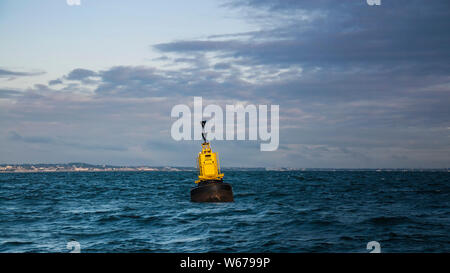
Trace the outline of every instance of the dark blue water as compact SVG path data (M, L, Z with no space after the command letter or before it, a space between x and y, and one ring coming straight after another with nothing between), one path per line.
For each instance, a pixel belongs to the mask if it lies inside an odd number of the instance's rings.
M69 252L65 245L72 239L80 243L82 252L368 252L365 247L370 240L380 242L382 252L450 252L450 172L386 172L364 171L312 172L230 172L225 173L225 180L233 185L235 196L235 203L191 203L189 192L195 178L195 172L38 173L16 174L0 174L0 252Z

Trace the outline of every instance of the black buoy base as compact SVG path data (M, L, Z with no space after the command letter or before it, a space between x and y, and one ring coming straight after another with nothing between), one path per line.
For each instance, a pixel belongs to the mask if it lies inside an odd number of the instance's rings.
M222 180L210 180L206 181L199 182L197 186L191 189L191 202L232 202L234 201L232 189L231 185L226 183L222 182Z

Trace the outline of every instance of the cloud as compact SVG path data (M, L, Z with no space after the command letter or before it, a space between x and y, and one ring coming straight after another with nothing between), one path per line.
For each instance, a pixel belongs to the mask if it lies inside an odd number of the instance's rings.
M86 69L79 68L72 70L66 77L66 79L71 80L84 80L88 78L96 76L96 74L94 71Z
M20 91L8 89L0 89L0 98L13 98L18 96L22 94Z
M21 135L14 131L10 131L12 132L9 132L9 136L8 139L14 141L19 141L27 143L51 143L55 141L52 138L39 136L27 136L25 137Z
M214 69L219 70L224 70L229 69L231 68L231 64L227 63L218 63L214 65Z
M48 144L62 146L69 146L85 150L101 150L122 151L126 151L127 149L126 147L114 145L110 145L102 143L97 143L93 144L70 141L59 138L50 137L42 136L24 136L20 134L15 131L9 131L8 139L12 141L17 142L36 144Z
M153 47L163 52L186 52L209 51L228 51L233 50L233 48L239 49L240 48L245 47L245 43L241 43L240 41L234 41L228 40L230 41L180 41L165 43L157 44Z
M41 75L45 73L46 72L26 72L14 71L0 68L0 78L3 77L21 77L32 76Z
M218 52L227 57L242 58L249 64L268 64L275 65L298 64L304 67L315 67L320 66L344 69L351 65L370 65L378 68L411 65L426 73L446 73L449 69L450 53L447 48L450 44L450 37L442 34L450 27L450 23L447 19L450 14L448 1L433 1L424 6L423 1L408 1L391 1L384 3L382 8L369 7L364 1L347 1L339 3L331 1L232 1L226 6L245 8L265 14L257 22L265 27L260 31L246 34L248 38L224 40L184 40L154 45L158 51L177 53L202 52ZM278 16L283 16L282 22ZM271 22L276 19L277 24Z
M48 85L51 85L49 86L54 85L61 84L64 82L60 79L54 79L56 80L52 80L48 82Z
M262 26L260 31L215 36L211 35L207 40L184 40L158 44L153 47L164 53L188 57L193 54L213 54L216 63L213 68L220 68L223 62L229 67L240 67L234 74L235 78L252 83L247 85L234 85L235 90L244 88L246 92L229 92L234 96L262 97L281 103L296 101L326 104L325 112L341 117L349 110L347 119L357 119L361 116L361 122L370 115L374 122L413 124L428 122L439 124L445 123L448 111L445 105L450 102L448 93L441 90L449 90L450 52L450 37L444 34L450 26L448 1L434 1L424 5L422 1L393 1L384 3L381 8L370 7L363 1L268 1L229 1L223 6L247 10L249 20ZM377 108L353 106L345 109L335 107L348 101L372 101ZM388 106L392 102L398 103L397 108ZM408 100L407 105L401 100ZM380 117L373 117L376 112ZM435 90L439 85L441 91Z

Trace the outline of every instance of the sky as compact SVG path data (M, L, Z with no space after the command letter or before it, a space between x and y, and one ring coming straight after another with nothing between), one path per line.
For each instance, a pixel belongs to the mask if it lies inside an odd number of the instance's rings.
M0 9L0 163L56 163L83 162L97 164L166 166L195 166L195 158L200 149L200 141L174 141L170 134L172 124L171 109L178 104L193 105L194 96L202 96L204 104L280 105L280 132L279 149L270 152L260 151L260 141L213 141L212 146L219 154L222 167L359 168L450 168L450 1L382 0L380 6L369 6L365 0L334 1L330 0L234 0L154 1L82 0L79 6L68 5L65 0L1 0Z

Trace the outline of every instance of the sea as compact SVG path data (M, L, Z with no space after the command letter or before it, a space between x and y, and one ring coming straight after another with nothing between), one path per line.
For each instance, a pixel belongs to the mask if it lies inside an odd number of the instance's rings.
M44 173L0 173L0 252L48 252L65 253L73 251L88 252L226 252L322 252L365 253L375 251L390 253L419 252L450 252L450 173L445 171L229 171L225 172L224 181L232 185L235 201L231 203L190 203L190 189L195 185L196 173L191 171L173 172L66 172Z

